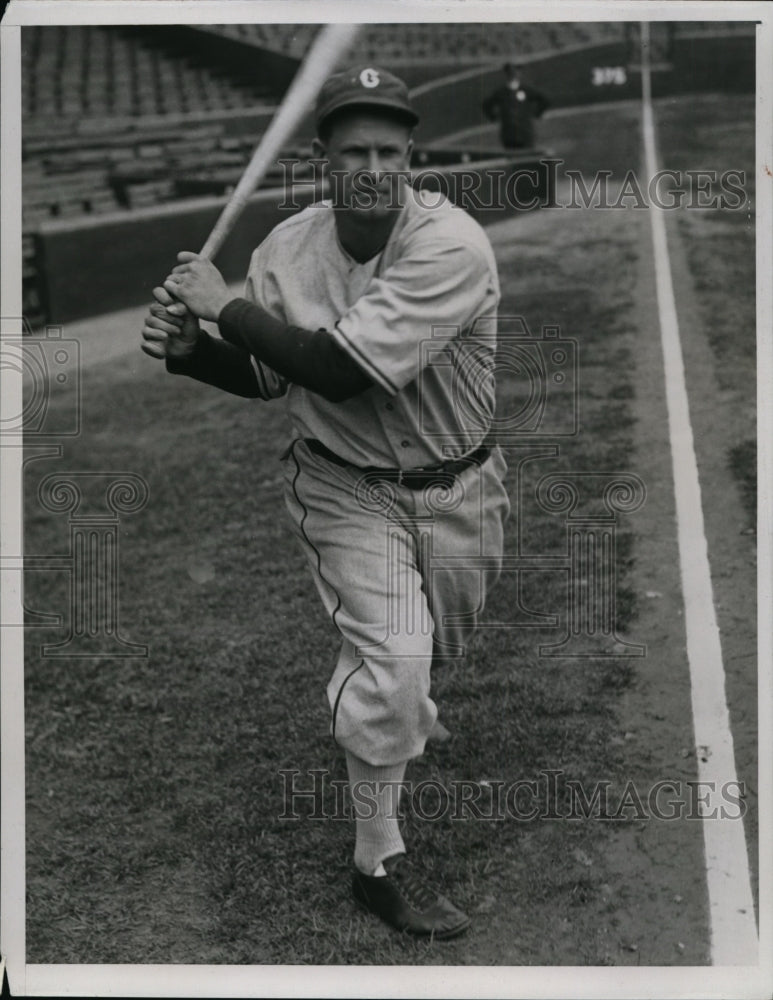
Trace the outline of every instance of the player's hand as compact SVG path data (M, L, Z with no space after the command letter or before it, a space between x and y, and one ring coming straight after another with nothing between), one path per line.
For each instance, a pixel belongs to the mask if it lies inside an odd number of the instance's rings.
M144 341L141 346L143 351L152 357L162 359L169 357L180 358L190 355L194 350L200 331L198 320L184 304L175 299L161 286L153 289L154 302L145 318L142 333Z
M177 258L180 263L173 270L164 283L164 287L169 293L182 301L191 311L202 319L216 321L225 305L233 298L222 276L215 266L206 258L192 252L180 252Z

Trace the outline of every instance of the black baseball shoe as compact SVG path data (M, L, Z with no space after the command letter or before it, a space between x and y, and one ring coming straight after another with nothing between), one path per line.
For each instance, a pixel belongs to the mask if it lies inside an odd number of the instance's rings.
M366 875L356 870L354 874L352 887L355 900L366 909L397 929L417 936L431 936L438 939L449 939L463 933L470 925L470 918L446 898L428 887L409 871L404 855L399 855L383 863L388 875L379 877Z

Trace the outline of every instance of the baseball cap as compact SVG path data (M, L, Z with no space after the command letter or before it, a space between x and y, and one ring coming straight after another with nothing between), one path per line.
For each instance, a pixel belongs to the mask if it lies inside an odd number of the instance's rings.
M321 87L317 100L315 116L317 129L331 113L345 107L381 107L399 112L412 125L416 125L419 119L410 102L407 85L400 78L382 68L362 64L336 73L330 76Z

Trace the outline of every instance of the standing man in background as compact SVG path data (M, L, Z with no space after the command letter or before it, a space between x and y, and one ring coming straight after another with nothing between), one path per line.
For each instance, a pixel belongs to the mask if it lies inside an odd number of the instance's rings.
M470 919L450 901L426 886L406 862L396 796L410 760L420 755L437 725L437 708L430 695L430 667L464 652L501 565L504 522L509 510L501 450L486 439L494 416L494 358L499 287L493 251L483 230L469 215L444 200L425 206L410 184L411 133L418 120L402 80L379 68L363 66L332 75L322 87L317 101L314 155L327 161L332 195L277 225L252 255L244 298L234 298L214 265L196 253L180 252L178 265L158 289L143 331L145 353L166 361L167 368L245 397L271 399L286 395L294 437L282 455L286 506L323 602L342 638L341 654L327 688L334 740L344 749L356 822L353 892L358 903L400 930L444 939L464 932ZM217 321L221 338L202 332L198 319ZM432 568L437 556L455 556L462 564Z
M521 67L507 63L503 68L507 82L489 95L482 105L484 114L491 121L499 121L501 142L506 149L512 149L532 147L535 142L534 119L540 117L549 106L549 102L541 92L523 82L522 78Z

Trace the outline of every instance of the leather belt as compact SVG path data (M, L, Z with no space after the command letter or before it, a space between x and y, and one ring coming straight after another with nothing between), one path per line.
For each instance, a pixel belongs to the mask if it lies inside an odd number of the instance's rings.
M306 445L312 453L342 467L379 479L412 489L423 489L432 484L445 483L451 484L457 475L472 465L480 465L491 455L491 448L487 445L483 444L466 456L444 462L434 466L411 469L385 468L373 466L357 466L341 458L316 439L303 439Z

